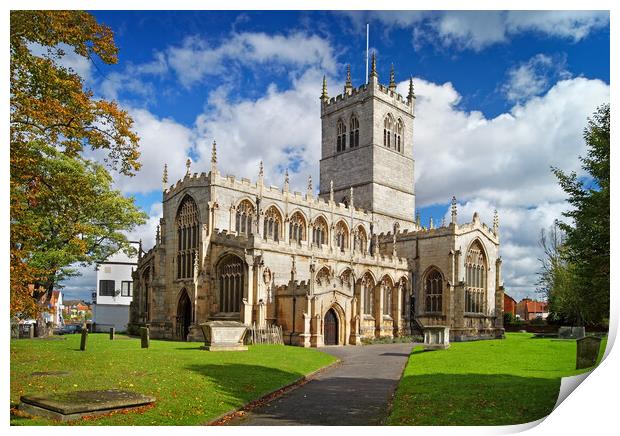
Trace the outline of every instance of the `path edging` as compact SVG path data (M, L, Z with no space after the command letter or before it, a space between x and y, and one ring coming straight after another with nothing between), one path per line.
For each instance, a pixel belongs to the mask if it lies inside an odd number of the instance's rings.
M311 380L319 374L336 366L342 363L342 359L337 359L337 360L325 366L311 372L284 386L277 388L254 400L250 401L239 407L230 411L226 412L211 420L202 425L213 426L222 425L234 417L243 415L245 413L268 401L272 401L277 398L301 386Z

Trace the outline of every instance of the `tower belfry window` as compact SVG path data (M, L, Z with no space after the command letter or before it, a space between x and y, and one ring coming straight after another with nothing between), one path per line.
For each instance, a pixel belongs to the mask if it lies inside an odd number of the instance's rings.
M351 148L358 147L359 145L359 122L356 116L354 115L353 114L350 120L350 127L349 125L350 134L349 147Z
M338 120L337 127L337 136L336 151L339 152L344 151L346 148L346 127L345 123L341 120Z
M392 145L393 140L392 135L393 135L394 123L391 114L389 114L385 117L384 122L384 146L391 148L393 144Z
M394 144L395 148L398 152L402 152L403 150L402 151L403 144L401 144L402 140L403 130L403 123L401 119L398 119L395 130L394 135L394 140L395 138Z

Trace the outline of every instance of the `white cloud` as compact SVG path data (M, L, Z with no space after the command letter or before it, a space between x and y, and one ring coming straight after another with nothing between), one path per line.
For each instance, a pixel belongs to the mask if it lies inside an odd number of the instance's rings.
M549 36L578 41L586 37L593 31L607 26L609 22L609 11L429 11L425 12L397 11L363 12L345 12L357 28L368 22L379 21L385 26L412 29L415 43L423 41L434 43L439 42L443 45L461 49L481 50L491 45L505 42L511 37L527 32L534 32Z
M151 205L148 214L147 223L137 227L127 234L129 240L138 241L142 240L142 247L144 251L147 251L154 246L155 242L156 230L163 212L162 203L159 201Z
M511 111L490 119L476 111L468 112L458 109L460 96L450 83L439 85L414 78L417 97L416 119L414 125L414 146L416 161L416 180L417 204L421 206L447 202L454 194L460 199L485 198L499 205L531 206L547 201L559 201L565 197L550 170L551 166L581 173L578 156L585 153L582 131L588 118L597 106L609 100L609 86L601 81L577 78L558 82L544 96L532 98L523 104L514 106ZM400 93L406 93L408 83L403 82L398 85Z
M546 91L550 85L551 81L558 78L567 79L572 75L565 69L566 65L566 56L551 56L543 54L537 54L528 60L509 70L507 74L508 78L507 82L502 86L502 91L510 102L518 102L527 100Z
M336 65L332 48L328 41L318 36L298 32L287 35L270 35L263 33L232 33L221 45L213 45L201 38L195 36L186 38L181 46L169 47L166 51L167 61L170 67L176 74L181 84L188 87L202 80L205 76L230 74L228 63L250 66L260 65L261 67L277 65L290 65L296 68L304 68L316 65L329 72L334 71Z
M129 113L134 121L134 129L140 138L140 162L143 168L133 177L128 177L115 174L117 187L126 193L148 193L154 190L161 190L164 164L168 164L168 177L169 183L174 183L185 174L185 163L194 142L192 130L169 118L159 118L145 109L128 109Z
M286 167L296 167L296 171L290 170L291 188L302 189L306 186L308 175L312 175L315 185L318 181L318 164L320 157L320 113L319 98L322 74L319 70L313 68L306 71L301 77L294 79L292 89L279 90L272 84L264 96L255 100L248 99L234 102L229 101L225 90L221 89L210 95L209 106L213 109L199 116L196 123L198 140L196 153L204 158L197 163L198 167L208 168L211 154L211 145L213 138L217 138L218 166L221 172L255 179L258 173L259 161L264 160L266 183L282 185L282 173Z

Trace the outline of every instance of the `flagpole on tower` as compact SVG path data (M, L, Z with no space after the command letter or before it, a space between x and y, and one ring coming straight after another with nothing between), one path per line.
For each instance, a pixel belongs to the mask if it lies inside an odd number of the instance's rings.
M367 33L366 48L366 83L368 83L368 72L369 52L369 24L368 22L366 28Z

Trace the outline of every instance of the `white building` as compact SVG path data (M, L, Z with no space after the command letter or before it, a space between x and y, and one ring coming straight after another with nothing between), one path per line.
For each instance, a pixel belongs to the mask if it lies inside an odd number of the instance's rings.
M129 307L133 297L133 283L132 274L137 266L138 255L129 257L124 252L119 251L97 266L97 276L96 293L93 306L93 320L97 331L106 331L111 327L115 327L117 331L125 331L129 320ZM131 241L132 247L139 251L140 247L139 242Z

